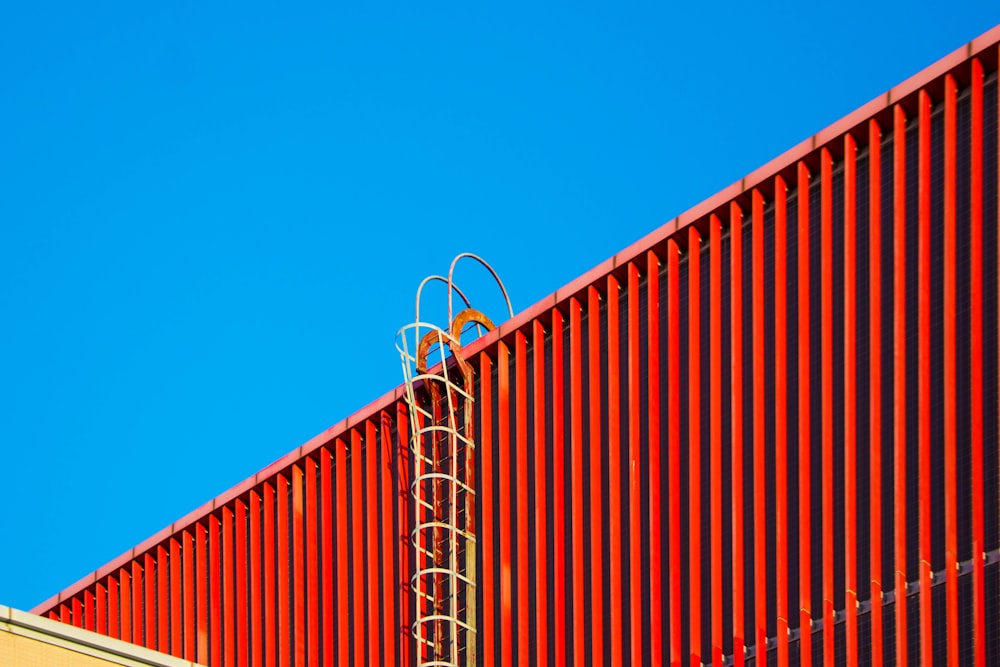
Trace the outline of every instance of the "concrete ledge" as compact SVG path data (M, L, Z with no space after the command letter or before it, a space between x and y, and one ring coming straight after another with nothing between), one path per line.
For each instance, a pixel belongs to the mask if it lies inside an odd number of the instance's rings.
M74 652L115 665L127 667L199 667L195 663L123 641L8 607L0 605L0 631Z

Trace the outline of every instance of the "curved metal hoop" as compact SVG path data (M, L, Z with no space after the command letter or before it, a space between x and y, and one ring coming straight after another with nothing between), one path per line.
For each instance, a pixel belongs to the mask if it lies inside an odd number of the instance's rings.
M513 317L513 311L510 299L507 291L502 281L497 273L489 263L479 256L472 253L461 253L453 259L449 268L448 279L449 288L448 297L448 319L450 323L453 318L453 312L452 287L454 284L453 277L456 265L462 258L469 258L476 261L489 271L499 287L505 300L508 310L508 316Z
M420 321L420 308L422 293L425 286L429 283L435 281L441 282L448 286L449 290L449 294L453 290L459 295L467 307L471 307L471 303L463 291L456 285L447 278L440 275L435 274L427 276L423 279L417 289L416 296L415 321Z
M450 302L452 291L456 292L465 304L466 308L471 307L471 302L463 291L455 284L442 275L433 274L424 278L419 285L416 292L415 305L415 323L421 323L421 317L420 313L421 309L422 294L425 286L432 282L440 282L446 285L449 302ZM419 346L421 339L419 326L414 329L414 345Z

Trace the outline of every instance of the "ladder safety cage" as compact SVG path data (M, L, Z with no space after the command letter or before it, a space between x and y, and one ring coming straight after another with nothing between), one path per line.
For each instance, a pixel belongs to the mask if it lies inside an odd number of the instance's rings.
M474 325L478 333L496 328L490 319L472 307L467 295L454 284L455 266L465 257L481 263L497 282L507 305L508 317L513 315L509 297L496 272L482 258L466 252L453 259L447 276L429 275L418 286L414 322L397 331L396 346L402 360L410 427L410 443L414 468L410 488L415 520L409 534L416 561L409 580L417 614L410 628L417 644L416 664L425 667L457 667L476 663L476 570L474 398L473 394L474 370L462 355L461 334ZM448 325L444 328L419 319L423 288L434 280L447 285ZM466 307L455 316L453 309L453 295L457 293Z

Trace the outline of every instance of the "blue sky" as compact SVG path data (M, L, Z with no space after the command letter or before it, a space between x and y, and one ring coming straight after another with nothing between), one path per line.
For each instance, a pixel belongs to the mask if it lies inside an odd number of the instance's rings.
M172 3L29 3L7 8L0 23L0 451L0 603L29 609L387 391L402 379L392 337L411 318L415 286L425 274L443 271L458 251L480 252L498 269L520 311L637 239L999 22L999 4L815 3L584 6L577 3L482 6L436 3L269 8L240 3ZM458 276L479 303L496 314L500 303L472 269Z

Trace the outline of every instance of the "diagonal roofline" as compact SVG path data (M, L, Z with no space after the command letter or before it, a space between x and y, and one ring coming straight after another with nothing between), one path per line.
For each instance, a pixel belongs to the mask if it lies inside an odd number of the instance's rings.
M1000 24L948 54L909 78L764 164L741 179L687 210L499 326L466 346L467 357L485 350L504 338L580 294L589 286L638 258L645 252L663 247L667 240L690 225L705 222L712 213L720 214L733 201L749 200L749 193L756 188L767 190L769 181L779 175L786 174L790 183L795 164L818 154L821 148L836 144L836 140L875 118L888 128L892 109L898 103L905 108L913 103L919 90L941 86L945 74L952 73L961 79L972 57L979 56L987 68L996 69L1000 60ZM329 445L353 426L403 399L406 390L400 385L266 466L254 475L239 483L152 535L142 542L33 608L31 613L40 614L73 596L218 508L223 506L325 445Z

